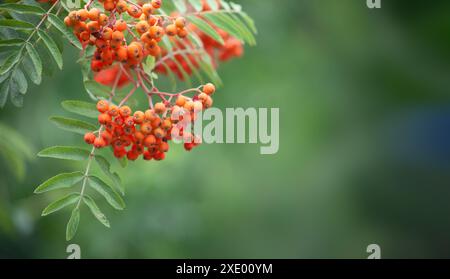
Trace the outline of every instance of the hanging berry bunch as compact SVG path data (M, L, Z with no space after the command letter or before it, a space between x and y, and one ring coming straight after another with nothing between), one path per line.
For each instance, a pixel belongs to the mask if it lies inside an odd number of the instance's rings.
M21 31L0 33L0 45L7 48L5 58L0 65L0 108L5 105L8 97L15 106L22 106L28 87L28 80L39 85L44 74L50 75L54 66L63 69L62 48L55 40L53 29L80 51L79 61L82 71L84 88L90 101L69 100L61 103L64 109L85 118L95 119L94 123L87 120L53 115L50 119L60 129L79 134L85 146L53 146L38 152L40 157L87 162L84 168L78 171L59 174L45 181L34 190L38 194L57 190L66 194L43 209L42 216L48 215L72 205L72 212L66 227L66 239L72 239L76 233L80 219L80 207L86 205L97 220L109 228L109 222L92 197L94 193L103 197L114 209L122 210L126 207L123 198L125 192L118 174L112 170L113 166L109 158L115 158L123 168L132 160L162 161L176 141L183 142L185 150L190 151L201 143L201 138L193 132L192 125L200 112L213 106L213 95L221 82L217 70L218 63L243 54L243 44L254 45L256 29L252 20L237 4L220 0L137 0L90 0L75 8L60 0L38 0L34 5L17 3L0 4L0 11L6 16L2 21L2 27ZM166 75L172 87L166 90L160 89L158 73ZM33 21L25 22L20 14L27 14ZM144 96L146 101L140 104L138 95ZM99 173L95 173L94 164L98 166Z

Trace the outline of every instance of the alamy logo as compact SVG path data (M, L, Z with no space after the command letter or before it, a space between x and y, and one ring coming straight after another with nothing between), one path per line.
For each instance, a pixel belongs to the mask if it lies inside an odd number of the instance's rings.
M371 9L377 8L378 9L382 8L381 7L381 0L367 0L367 7Z
M369 253L368 259L381 259L381 249L379 245L377 244L371 244L367 246L366 252Z
M68 259L80 259L81 257L81 249L79 245L75 244L71 244L67 246L66 251L68 253L70 253L67 258Z

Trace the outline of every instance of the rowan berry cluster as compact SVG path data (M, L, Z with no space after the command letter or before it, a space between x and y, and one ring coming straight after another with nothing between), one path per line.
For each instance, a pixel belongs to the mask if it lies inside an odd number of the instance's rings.
M215 86L212 84L207 84L202 87L203 91L192 98L182 95L178 95L176 101L173 105L168 102L160 102L155 104L153 108L145 111L137 111L133 112L130 107L125 105L117 106L105 100L100 100L97 104L97 109L100 113L98 116L98 121L101 126L100 131L86 133L84 137L85 142L93 145L97 148L112 147L114 155L118 158L126 157L130 160L134 161L141 156L146 160L163 160L165 157L165 153L169 151L169 141L175 137L180 140L184 140L184 148L189 151L195 147L200 143L200 139L190 131L186 130L187 125L196 119L199 112L212 106L213 101L211 96L215 91Z
M113 64L115 61L123 63L129 67L133 67L140 64L144 58L150 55L155 57L161 54L161 49L158 44L162 39L164 35L173 36L184 38L188 35L186 28L186 20L182 17L168 17L155 14L162 5L162 0L153 0L149 3L142 4L136 4L127 0L99 0L103 5L104 12L97 8L87 8L70 12L64 21L66 25L73 28L75 34L84 46L91 45L97 47L91 62L91 68L95 73ZM126 12L132 20L126 21L123 16Z

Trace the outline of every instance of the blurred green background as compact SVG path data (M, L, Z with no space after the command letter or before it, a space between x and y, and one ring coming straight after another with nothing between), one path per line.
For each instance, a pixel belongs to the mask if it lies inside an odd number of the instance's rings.
M379 244L384 258L450 258L450 141L450 1L382 0L382 9L369 10L365 0L288 0L278 1L238 0L255 20L259 31L257 48L246 48L245 57L223 65L220 70L225 86L216 94L215 105L219 107L280 107L280 150L276 155L260 156L258 144L204 145L190 154L175 147L163 163L137 161L124 170L117 163L112 167L120 173L127 192L125 199L128 207L122 212L113 211L102 201L98 203L113 225L109 231L96 221L84 206L79 231L72 243L80 244L83 258L367 258L366 247L372 243ZM68 210L40 218L41 209L61 194L33 195L34 187L57 173L83 169L83 164L39 158L27 162L25 179L19 181L9 169L5 160L0 160L0 258L66 258L65 226L70 214ZM79 65L72 63L77 55L73 48L66 46L64 70L45 80L41 86L31 88L21 110L9 104L0 113L0 122L16 130L28 140L34 152L52 145L82 144L80 137L59 130L47 120L50 115L64 114L59 102L68 99L89 100L83 91Z

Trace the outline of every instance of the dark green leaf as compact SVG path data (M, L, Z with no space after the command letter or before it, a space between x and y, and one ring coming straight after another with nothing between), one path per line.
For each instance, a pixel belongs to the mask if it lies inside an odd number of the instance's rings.
M105 215L101 212L94 200L90 197L86 195L83 198L84 203L88 206L91 212L96 218L99 221L105 226L109 228L110 226L110 224L108 220Z
M16 83L14 82L10 82L9 87L10 87L9 91L10 97L11 102L17 107L22 107L23 105L23 95L20 93Z
M15 82L16 87L17 85L18 90L21 94L25 94L27 92L28 84L27 80L26 80L25 76L21 70L17 67L16 68L12 74L12 81Z
M97 119L99 113L97 109L95 104L87 102L80 101L74 100L66 100L68 101L63 101L61 104L63 108L70 112L74 113L91 118Z
M13 12L24 14L33 14L40 15L45 13L45 10L38 6L27 5L22 3L21 4L11 3L7 3L9 4L4 4L0 5L0 11L4 11Z
M77 231L80 219L80 212L78 207L76 207L72 212L71 216L68 222L66 229L66 240L68 241L72 239L75 235Z
M45 149L39 152L38 155L40 157L53 158L58 159L71 160L80 161L88 159L90 154L90 151L81 148L69 146L54 146Z
M90 94L93 96L100 97L108 98L109 97L111 92L111 88L108 87L100 84L95 81L91 80L85 80L84 83L85 88L88 92Z
M29 55L33 63L35 75L35 78L32 78L32 81L36 84L40 84L41 80L42 72L42 62L40 57L38 53L32 44L27 44L26 46L27 52Z
M21 45L25 42L21 39L8 39L6 40L0 40L0 46L16 46Z
M41 215L45 216L60 210L66 207L79 201L80 197L79 193L71 193L58 200L57 200L46 207L43 211Z
M13 19L0 19L0 27L9 28L17 30L30 30L35 28L33 24L26 22Z
M102 156L100 155L96 155L95 158L96 161L103 173L108 176L114 184L115 188L123 195L124 195L124 189L121 183L121 182L120 178L116 172L112 172L110 163Z
M50 117L50 121L55 122L56 126L64 130L76 133L82 134L84 135L85 133L94 131L98 129L96 126L87 122L75 119L68 118L56 116L52 117Z
M13 53L5 59L6 60L1 63L3 64L0 68L0 76L2 76L6 74L8 72L17 64L21 57L22 53L22 49L21 49L17 52L15 52Z
M61 70L63 66L63 60L61 52L59 51L58 47L53 39L44 32L39 30L38 33L39 37L42 39L48 50L53 57L56 63Z
M69 188L73 186L79 182L84 178L84 174L80 172L74 172L72 173L65 173L59 174L49 179L36 188L34 192L35 193L37 194L42 193L49 191L58 189Z
M114 189L99 178L94 176L90 176L89 179L89 185L99 193L103 196L104 196L108 203L114 208L119 210L123 210L125 208L125 204L122 198L121 197Z

